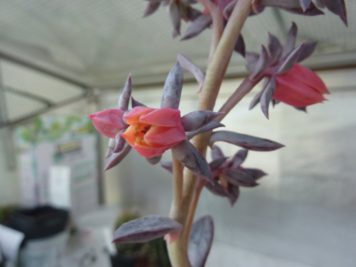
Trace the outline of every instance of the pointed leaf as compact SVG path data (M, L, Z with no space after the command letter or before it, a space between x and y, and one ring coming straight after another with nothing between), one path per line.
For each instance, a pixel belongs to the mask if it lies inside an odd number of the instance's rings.
M245 172L243 168L238 168L234 169L229 169L225 171L224 170L224 175L225 179L227 179L229 183L234 185L237 186L253 187L258 185L256 182L256 180L252 175L247 172Z
M283 50L283 46L282 45L276 36L269 34L268 49L270 56L273 61L274 62L278 61L278 60L281 55Z
M158 9L160 5L161 4L159 0L153 0L153 1L151 0L147 5L143 16L146 17L151 15L158 10Z
M302 44L297 47L285 58L283 62L279 67L277 71L278 74L284 73L292 68L294 64L298 62L301 52L302 51L305 49L305 44Z
M311 0L299 0L300 5L303 11L305 12L307 10L311 3Z
M221 157L221 158L216 159L209 163L210 168L212 171L213 172L220 168L227 160L229 158L225 157Z
M258 60L254 66L252 73L252 77L255 77L261 73L266 67L268 63L268 54L266 48L263 46L262 46L260 55L259 56Z
M123 130L121 131L116 135L115 140L115 145L114 143L113 151L114 153L118 153L122 151L126 143L126 141L121 137L121 133L122 133L125 131Z
M225 126L221 123L216 121L212 121L193 131L187 133L187 138L188 140L201 133L207 132L217 128Z
M113 153L106 159L106 163L105 170L108 170L120 163L127 155L130 152L131 148L131 147L127 145L121 152L117 153Z
M266 175L268 175L265 172L259 169L253 168L245 168L244 170L256 180L260 179L261 178Z
M188 254L190 262L192 267L204 267L210 251L212 244L214 236L214 224L213 220L211 216L203 216L196 221L193 225L191 234L189 242Z
M239 186L231 186L229 189L227 196L228 199L232 207L233 206L234 206L238 199L240 195L240 191Z
M235 154L231 160L232 164L232 168L235 168L240 167L240 166L246 159L248 155L248 150L246 149L241 149Z
M287 40L285 45L284 46L283 51L282 58L284 58L291 53L294 48L295 48L296 42L296 38L298 30L297 25L293 22L291 27L289 30Z
M215 143L216 142L221 141L236 145L250 150L259 151L271 151L276 150L283 147L284 145L278 143L267 139L264 139L248 135L238 133L229 131L218 131L213 133L211 137L210 142L211 145Z
M304 43L304 46L302 46L301 51L299 53L298 62L300 62L311 56L311 55L315 50L317 43L318 42L310 42L308 43Z
M260 92L256 94L250 103L249 108L249 110L252 110L260 101L261 96L263 92L263 90L260 91Z
M177 57L177 61L182 67L183 68L191 73L195 78L198 83L200 88L202 88L205 77L204 72L197 66L191 61L187 58L180 54Z
M211 16L207 15L202 15L198 17L189 24L186 30L186 31L182 37L181 40L187 40L197 36L203 31L211 25L212 21Z
M269 106L273 97L274 92L276 88L276 82L274 78L271 78L263 90L260 100L261 107L262 111L266 117L267 118L269 118Z
M217 196L223 197L227 197L228 193L217 181L213 180L212 182L208 183L204 183L205 188L206 188L213 194Z
M157 156L157 157L150 158L146 158L149 163L153 165L158 164L156 163L160 162L161 158L161 156Z
M169 5L169 9L170 17L173 28L172 36L175 37L179 35L180 35L181 21L181 17L179 8L178 4L174 3L173 3Z
M172 148L173 156L178 160L186 167L189 169L198 176L205 180L205 181L210 182L212 179L212 174L210 170L209 166L205 159L190 142L186 141L183 142L177 145Z
M257 53L247 52L245 58L246 63L246 67L251 74L255 68L255 66L259 58L259 55Z
M158 216L146 216L123 224L115 231L114 236L114 242L125 243L141 243L146 242L162 237L167 234L171 232L179 231L182 226L177 222L169 218Z
M182 123L185 130L186 131L191 131L196 130L201 127L215 119L220 113L211 111L194 111L187 114L182 117Z
M160 163L162 168L163 168L170 172L171 174L173 171L173 165L171 161L161 161Z
M106 158L108 158L113 152L114 146L115 148L115 143L116 143L114 138L109 138L108 142L108 146L107 151L105 157Z
M119 109L126 110L128 109L128 107L130 100L132 89L132 82L131 75L129 75L126 81L124 88L123 88L118 101L118 105Z
M212 160L216 160L220 158L223 158L224 156L224 155L221 149L217 145L213 145L211 149L211 154Z
M246 48L244 40L242 35L240 34L237 39L234 49L234 51L238 53L242 56L245 57L246 53Z
M344 0L323 0L324 3L328 10L329 10L340 17L340 18L344 23L346 26L348 25L347 20L347 14L345 2Z
M161 108L173 108L178 109L179 105L183 83L183 72L182 68L179 63L176 63L169 73L167 77L164 85L162 98L161 103Z

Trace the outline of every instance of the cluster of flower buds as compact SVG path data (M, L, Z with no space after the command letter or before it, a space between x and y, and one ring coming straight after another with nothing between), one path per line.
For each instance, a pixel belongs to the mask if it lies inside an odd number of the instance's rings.
M307 68L300 65L299 63L311 55L315 49L317 43L313 42L306 42L296 46L297 26L293 23L289 31L287 40L284 45L273 35L269 33L269 39L267 47L262 46L260 54L247 52L246 55L246 66L250 73L250 78L259 80L264 78L264 84L262 90L255 96L250 105L251 109L259 103L264 114L268 119L269 103L275 104L282 102L301 110L306 110L307 106L319 103L325 100L323 95L329 93L322 80L313 72Z
M160 108L151 108L146 106L132 98L131 94L132 90L132 85L131 78L129 77L119 99L117 108L108 109L94 113L89 116L97 130L105 136L110 138L107 159L106 169L110 169L119 163L130 151L132 147L141 155L147 159L150 163L155 164L159 162L163 153L170 148L175 156L182 164L198 175L210 180L212 176L208 165L206 161L188 140L194 136L203 132L210 131L223 125L215 120L219 113L208 111L193 111L182 117L178 108L181 96L183 81L183 67L192 72L199 82L203 75L195 65L187 59L180 55L176 64L169 73L165 82L163 90L163 94ZM131 100L131 109L129 109L129 104Z
M165 6L169 6L170 17L173 25L173 36L175 37L181 33L181 20L189 22L186 30L181 39L184 40L192 38L198 35L206 29L210 27L212 23L212 16L204 1L190 0L149 0L144 15L147 16L153 14L161 5ZM253 0L251 15L254 15L262 12L267 7L279 8L286 11L296 14L310 16L322 15L324 14L323 10L326 9L339 16L343 22L347 25L347 19L346 6L344 0ZM220 11L226 23L235 5L240 0L207 0ZM243 52L244 43L241 37L237 41L237 52ZM192 6L198 2L203 3L204 7L201 11Z

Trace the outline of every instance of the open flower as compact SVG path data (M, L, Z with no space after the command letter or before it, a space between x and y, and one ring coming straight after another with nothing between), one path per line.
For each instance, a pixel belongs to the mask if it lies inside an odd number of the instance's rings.
M304 108L311 105L324 101L325 99L323 95L328 93L328 90L323 82L314 72L307 68L302 66L299 64L295 64L290 70L283 74L276 77L276 87L273 95L273 99L293 106L299 108Z
M136 107L124 115L124 120L129 126L125 132L121 136L137 151L143 156L147 158L152 158L160 155L165 151L186 139L186 135L182 123L179 110L170 108L157 109L144 107Z

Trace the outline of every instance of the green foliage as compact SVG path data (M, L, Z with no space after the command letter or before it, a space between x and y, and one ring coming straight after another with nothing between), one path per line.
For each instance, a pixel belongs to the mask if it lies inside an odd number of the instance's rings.
M169 260L165 242L162 238L145 243L136 243L120 244L116 244L116 247L119 254L131 258L135 258L139 261L145 262L145 267L171 267ZM115 230L124 223L136 219L140 217L138 213L126 212L119 216L115 224Z
M3 206L5 207L0 207L0 224L4 223L10 214L18 208L15 206Z

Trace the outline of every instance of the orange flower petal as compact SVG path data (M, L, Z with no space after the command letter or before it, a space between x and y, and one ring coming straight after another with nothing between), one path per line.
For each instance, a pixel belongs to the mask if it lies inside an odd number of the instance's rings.
M125 113L123 117L124 121L128 124L133 124L138 122L139 121L139 117L152 111L153 110L155 109L151 108L149 108L140 106L134 108L130 111Z
M140 122L156 126L173 127L174 127L181 124L180 110L169 108L163 108L161 109L156 109L144 115L142 115L139 119Z

